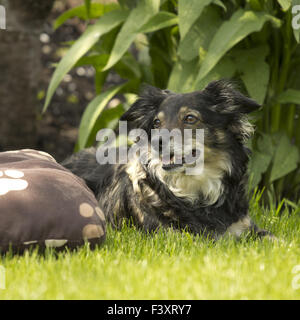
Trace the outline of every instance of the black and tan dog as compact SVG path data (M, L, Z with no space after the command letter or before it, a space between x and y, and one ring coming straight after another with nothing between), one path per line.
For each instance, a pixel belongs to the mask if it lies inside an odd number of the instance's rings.
M66 160L63 165L77 175L83 178L96 195L108 221L117 225L124 217L130 219L138 226L148 231L156 230L161 227L184 228L195 234L199 233L216 238L226 234L241 235L244 231L263 236L269 233L256 227L248 215L247 182L247 167L249 152L244 143L252 135L253 129L247 118L247 114L260 108L257 103L238 92L229 83L222 81L213 81L204 90L185 94L177 94L164 90L148 87L139 98L120 119L128 122L129 129L138 128L144 129L148 134L150 143L151 129L193 129L204 129L204 167L200 175L185 175L185 169L191 165L184 162L178 165L172 161L172 155L169 163L163 163L160 158L150 159L145 163L141 163L138 158L132 159L126 164L97 164L95 148L87 149Z

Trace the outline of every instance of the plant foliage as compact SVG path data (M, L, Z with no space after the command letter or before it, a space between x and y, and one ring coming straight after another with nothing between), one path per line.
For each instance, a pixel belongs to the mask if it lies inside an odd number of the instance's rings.
M66 12L55 21L56 29L68 19L76 16L87 21L88 26L83 34L73 44L57 66L48 89L44 110L49 104L52 97L63 78L72 68L82 65L92 65L95 70L96 97L85 110L80 126L77 150L90 146L95 140L96 132L105 124L118 118L122 109L126 108L126 103L117 106L115 110L105 110L105 106L114 95L121 92L127 96L138 93L141 84L145 83L179 92L186 92L202 89L210 81L222 78L232 79L240 85L240 89L264 106L254 119L257 132L251 143L253 154L249 167L252 189L266 187L265 197L270 201L277 200L284 196L294 198L300 195L300 169L299 164L300 142L300 58L299 31L292 28L292 7L300 2L296 0L232 0L228 1L212 0L121 0L116 3L102 4L85 1L83 5ZM126 84L103 91L103 85L110 70L118 73L122 79L126 80Z

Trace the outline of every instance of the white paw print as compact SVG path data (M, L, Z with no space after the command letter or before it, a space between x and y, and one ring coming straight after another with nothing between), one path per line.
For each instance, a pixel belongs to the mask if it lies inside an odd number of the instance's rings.
M16 170L5 170L4 172L0 170L0 196L7 194L10 191L15 191L24 190L28 187L28 182L25 180L20 178L24 177L24 173L22 171Z

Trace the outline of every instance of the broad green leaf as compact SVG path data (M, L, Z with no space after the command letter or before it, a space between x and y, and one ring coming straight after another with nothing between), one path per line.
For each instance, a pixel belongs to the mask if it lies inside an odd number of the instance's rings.
M114 64L118 62L133 42L141 27L152 17L159 11L160 0L140 0L136 8L131 11L128 17L122 27L117 37L111 53L110 58L107 64L103 70L107 70L113 66Z
M255 11L262 11L263 9L263 4L259 1L261 0L247 0L247 3L249 3L251 9Z
M183 39L189 30L201 14L203 9L213 1L214 0L200 0L202 1L196 0L178 0L178 8L179 28L180 34L182 39Z
M265 61L266 57L269 52L268 46L263 46L255 48L244 50L236 50L233 54L236 62L237 68L241 75L240 75L251 98L255 99L259 104L263 104L266 94L269 81L270 70L269 66Z
M141 78L141 71L139 65L137 61L130 53L126 53L120 61L114 66L114 70L123 78L128 79Z
M115 129L119 119L124 112L124 108L122 104L119 104L118 106L111 108L103 110L100 117L99 116L91 132L85 147L89 147L93 145L96 140L96 136L98 131L105 128L111 129Z
M233 60L228 56L224 56L214 68L203 78L199 80L199 78L195 81L193 90L201 90L207 86L207 84L211 82L211 81L218 80L222 78L229 79L233 77L237 69L235 64Z
M213 38L210 44L207 55L201 67L197 80L199 81L205 77L213 68L227 51L250 34L258 31L262 28L266 21L272 21L279 24L278 19L263 12L248 11L241 9L235 12L229 20L224 22L219 29Z
M169 12L164 11L160 11L150 19L147 23L142 26L139 30L140 33L145 33L154 32L161 29L168 27L169 27L178 23L178 19L177 15L174 14Z
M197 59L192 60L194 61L178 61L174 66L170 75L168 85L168 89L172 90L173 91L183 93L193 91L193 86L195 78L197 74L198 67L198 63Z
M55 91L59 84L63 78L71 69L76 63L99 39L102 35L108 32L120 24L127 18L128 12L119 10L115 10L106 14L102 17L93 25L87 28L83 34L74 44L69 50L59 63L52 77L47 91L46 100L44 105L43 112L46 110Z
M150 38L149 47L149 54L151 58L151 70L153 74L154 80L154 85L161 88L165 88L167 85L172 68L173 67L172 54L176 54L173 50L172 35L168 32L161 32L153 34Z
M288 137L284 134L282 134L275 151L270 177L270 183L286 175L291 172L297 168L297 164L299 160L299 151L296 146L292 145Z
M291 89L287 89L287 90L280 94L280 95L278 98L278 102L283 104L287 103L300 104L300 90Z
M101 117L99 117L97 122L95 126L95 133L94 137L96 137L97 132L101 129L109 128L110 129L115 129L121 116L125 111L123 106L124 105L120 104L115 107L107 109L106 109L102 112Z
M273 142L272 135L262 133L258 139L257 141L257 145L258 149L260 152L269 154L272 158L273 157L275 150L275 149L273 145L274 144Z
M281 7L282 7L283 11L287 11L290 7L292 3L292 0L277 0Z
M89 103L83 114L79 128L78 147L79 150L85 148L92 130L94 127L98 118L106 106L109 101L122 89L123 85L119 85L121 86L114 87L104 92L99 95Z
M254 151L250 159L249 163L248 170L250 177L251 184L251 188L255 188L259 183L261 179L263 173L265 173L272 160L272 156L270 154L257 151Z
M76 17L77 17L84 20L91 19L99 18L100 17L106 13L116 9L119 7L118 4L114 3L106 4L95 3L91 3L90 6L90 13L89 18L87 12L86 7L85 5L77 6L79 7L72 8L66 11L57 18L54 23L54 29L58 28L69 19Z
M151 67L151 58L149 52L149 46L141 46L139 49L139 53L138 60L142 74L142 79L144 79L144 83L145 82L149 84L154 85L154 76Z
M92 47L91 52L96 52L100 54L107 54L109 58L109 56L113 47L115 40L120 30L121 26L120 24L119 26L118 26L102 36L101 37L100 41L99 41Z
M75 68L81 66L88 65L92 65L94 68L101 69L105 66L108 60L109 56L110 55L104 54L92 54L94 55L84 56L78 60L76 64L74 66Z
M139 0L118 0L118 1L122 7L132 9L136 7Z
M222 22L222 20L218 12L215 7L211 7L209 6L204 9L200 17L196 21L187 33L185 37L181 40L178 49L178 53L181 59L188 61L192 60L198 56L200 47L207 51L210 42L212 38L217 31Z
M101 93L105 82L108 75L108 71L102 72L102 69L103 67L99 68L95 68L96 73L95 74L95 91L97 95Z
M227 8L226 7L221 0L214 0L213 3L213 4L217 5L223 9L224 9L225 13L227 10Z

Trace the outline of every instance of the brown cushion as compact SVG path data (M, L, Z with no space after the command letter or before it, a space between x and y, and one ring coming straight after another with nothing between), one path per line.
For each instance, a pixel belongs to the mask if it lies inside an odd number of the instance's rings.
M14 251L22 251L30 246L36 245L40 248L52 247L61 248L67 247L72 248L78 247L88 241L92 247L102 242L105 237L105 218L93 194L82 179L74 175L56 162L52 156L44 152L28 149L0 153L0 252L5 252L10 248Z

